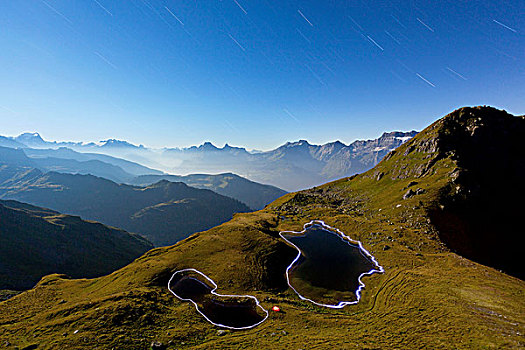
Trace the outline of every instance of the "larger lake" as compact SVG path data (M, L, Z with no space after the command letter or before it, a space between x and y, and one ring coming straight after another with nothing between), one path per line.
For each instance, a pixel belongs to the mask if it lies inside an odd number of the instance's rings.
M330 307L340 307L357 302L360 297L360 292L364 285L361 280L363 276L383 271L372 256L357 242L352 241L346 236L321 222L313 222L305 226L305 230L299 233L291 232L282 232L281 236L301 251L286 271L289 284L300 297L320 305Z

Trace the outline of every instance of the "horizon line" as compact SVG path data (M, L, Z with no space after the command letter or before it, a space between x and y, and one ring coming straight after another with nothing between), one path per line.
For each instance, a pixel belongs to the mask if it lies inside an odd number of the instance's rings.
M405 131L401 130L383 131L380 135L375 138L361 139L355 139L348 143L338 139L324 143L313 143L306 138L302 138L292 141L286 141L272 148L266 149L249 148L248 146L242 146L232 145L226 142L221 146L218 146L221 144L215 144L211 141L207 140L203 140L200 144L179 147L173 146L151 147L142 143L136 144L125 139L109 138L98 141L83 141L61 140L49 140L45 138L38 132L33 131L33 132L28 131L19 133L18 135L0 135L0 137L4 137L16 141L16 138L26 134L37 135L45 142L60 144L61 143L67 143L78 144L82 146L87 146L91 144L101 147L100 143L111 141L118 141L127 143L134 147L155 150L177 149L181 150L200 147L206 144L210 144L218 149L223 149L227 147L243 149L249 152L266 152L271 151L288 144L292 144L301 142L305 142L312 146L323 146L329 144L340 142L347 147L356 142L363 141L371 141L379 138L386 134L397 132L406 133L419 132L420 130L413 129ZM67 146L61 146L67 148Z

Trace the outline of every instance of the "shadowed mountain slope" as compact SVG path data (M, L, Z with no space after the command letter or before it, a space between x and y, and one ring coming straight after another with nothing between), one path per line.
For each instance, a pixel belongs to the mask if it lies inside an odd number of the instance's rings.
M109 227L98 223L84 221L78 217L65 215L51 210L37 207L14 201L0 201L0 289L13 289L18 290L31 288L39 281L42 276L54 273L62 273L77 278L87 277L91 278L107 274L127 264L148 250L153 248L152 244L136 234L130 234L122 230Z
M4 167L0 172L0 198L17 200L53 209L67 214L78 215L85 219L93 220L141 234L156 245L171 245L195 232L207 229L230 219L234 213L251 211L248 207L238 201L207 190L193 188L181 183L175 183L164 181L145 187L121 185L109 180L89 175L76 175L51 172L43 174L36 169Z
M89 175L92 175L105 178L117 182L125 182L134 176L122 170L120 167L106 163L97 160L79 161L72 159L46 157L44 158L31 158L38 168L46 172L52 171L62 173Z
M483 171L495 176L493 157L486 162L471 164L469 150L492 148L495 154L510 150L489 135L497 123L504 130L509 146L522 139L523 119L488 107L458 109L427 128L388 156L372 170L307 190L285 195L258 212L237 215L230 221L205 232L198 233L172 246L152 250L127 266L107 276L91 280L68 280L55 275L45 277L34 290L20 294L0 304L0 338L20 347L36 344L43 347L113 347L125 349L147 348L154 341L159 341L171 348L189 347L198 349L251 348L325 348L430 348L437 349L522 348L525 329L525 281L465 258L453 243L457 238L488 239L497 246L523 233L517 219L505 225L513 230L495 232L489 237L468 229L474 219L460 207L475 200L485 204L490 203L494 185L486 186ZM278 236L278 232L284 230L301 230L303 225L313 219L322 220L362 243L384 268L385 273L363 278L365 286L360 303L337 310L318 307L300 299L287 285L284 272L295 257L296 251ZM253 330L217 335L217 329L200 317L191 306L173 297L166 288L172 272L189 267L200 270L217 283L220 294L248 294L256 296L266 310L277 304L283 312L272 312L268 320ZM501 167L497 179L512 179L524 158L518 151L506 159L511 165ZM523 197L522 187L517 186L504 197L517 201ZM474 259L498 259L498 252L482 250ZM496 222L509 217L487 209L483 212ZM469 181L460 182L467 191L456 193L458 179L468 174ZM459 224L452 230L442 222L455 223L444 215L455 215ZM476 250L475 245L461 244L464 249ZM470 187L472 183L479 184L478 190ZM509 261L520 261L514 254ZM23 309L25 318L18 317Z
M273 186L260 184L231 173L212 175L202 174L194 174L185 176L169 175L144 175L135 178L128 183L133 185L146 186L159 181L163 179L174 182L182 182L192 187L211 190L222 195L236 199L244 203L253 209L257 210L261 209L269 203L285 194L285 191Z
M27 157L23 150L19 149L4 147L0 147L0 163L2 166L7 165L5 166L26 167L36 167L36 163L31 160L31 159Z
M0 147L18 148L22 148L26 146L18 142L11 138L3 136L0 136Z

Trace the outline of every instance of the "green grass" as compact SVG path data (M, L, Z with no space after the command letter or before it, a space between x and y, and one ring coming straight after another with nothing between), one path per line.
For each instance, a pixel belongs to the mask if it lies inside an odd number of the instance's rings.
M0 339L20 347L35 343L41 348L89 348L148 349L152 341L161 341L172 349L408 349L519 349L524 347L525 321L525 282L494 269L471 261L449 251L439 238L439 233L430 220L429 211L436 208L458 164L449 157L442 157L436 152L424 152L438 132L431 127L367 173L348 179L342 179L310 190L285 195L261 211L236 215L231 221L202 233L198 233L173 246L151 250L129 265L107 276L90 280L69 280L55 275L44 278L37 287L0 304ZM301 230L303 224L313 219L320 219L362 243L385 269L385 273L363 278L365 286L360 303L337 310L321 308L300 300L286 285L284 270L297 252L277 236L280 230ZM270 312L269 320L254 329L245 331L229 331L222 336L195 311L192 304L179 301L167 291L167 281L174 271L192 266L217 282L221 294L253 294L267 310L278 304L283 313ZM413 188L423 188L425 193L403 200L408 185L415 181ZM403 153L413 145L422 147L410 151L411 157Z
M21 293L20 291L8 290L0 290L0 301L3 301L13 297L16 295Z

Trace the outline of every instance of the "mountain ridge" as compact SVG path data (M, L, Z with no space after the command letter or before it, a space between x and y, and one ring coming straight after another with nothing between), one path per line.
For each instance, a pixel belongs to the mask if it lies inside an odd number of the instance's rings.
M181 182L161 181L155 184L143 187L119 184L107 179L91 175L69 174L54 172L43 172L30 168L2 166L0 170L0 199L11 199L29 203L38 206L50 208L69 215L78 215L85 219L92 220L142 234L156 245L165 245L172 244L194 232L200 231L217 225L231 218L234 213L251 211L248 207L235 199L218 194L210 190L190 187ZM170 204L154 216L135 215L140 211L162 203ZM176 202L184 199L192 201Z
M134 176L147 175L153 174L160 175L164 174L161 171L149 168L137 163L103 154L93 153L84 153L78 152L66 147L60 147L56 149L41 149L25 148L23 149L27 156L33 158L59 158L75 160L80 162L85 161L95 160L107 163L118 167L130 174Z
M146 186L156 182L162 179L174 182L182 182L192 187L211 190L222 195L236 199L242 202L255 210L261 209L274 200L287 193L287 192L278 188L273 186L260 184L249 180L232 173L226 173L217 175L201 174L192 174L184 176L176 175L145 175L136 177L127 183L134 185Z
M140 148L155 150L155 148L150 148L140 144L138 146L125 140L116 139L112 138L96 142L54 141L50 141L44 140L38 132L25 132L17 136L0 136L4 140L8 140L16 142L21 145L32 147L28 144L33 144L49 146L54 146L58 148L68 148L68 145L91 147L113 147L111 146L127 147L135 149ZM271 152L281 147L305 143L306 145L320 147L335 144L340 144L344 146L349 146L353 144L360 144L379 139L389 135L404 136L417 132L413 130L408 132L398 131L384 132L376 139L369 139L365 140L357 139L348 144L338 140L333 141L322 144L313 144L305 139L300 139L296 141L288 141L281 145L269 150L261 151L257 153ZM246 147L232 146L227 143L222 147L216 146L210 141L204 141L199 145L194 145L183 147L166 147L158 148L158 150L173 150L208 149L225 151L232 150L243 150L249 153Z

